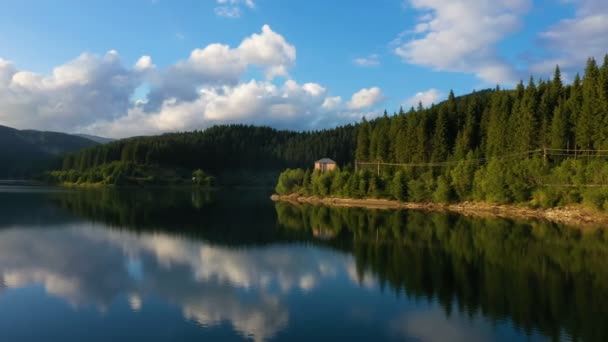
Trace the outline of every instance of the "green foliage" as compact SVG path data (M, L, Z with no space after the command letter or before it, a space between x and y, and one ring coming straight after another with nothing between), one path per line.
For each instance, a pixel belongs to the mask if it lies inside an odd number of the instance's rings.
M192 174L192 178L195 185L205 187L210 187L215 185L215 177L206 174L203 170L199 169L196 169Z
M606 191L606 188L590 188L584 191L582 195L583 199L583 203L589 206L599 210L608 210L608 191Z
M192 184L191 178L196 178L194 184L201 186L213 186L216 182L214 177L206 174L201 170L197 170L190 174L185 171L177 170L170 170L152 166L141 165L130 162L117 161L84 170L78 170L74 169L57 171L51 171L46 173L45 180L49 182L63 184L90 185L112 185L116 186L133 185L159 185Z
M305 172L300 169L288 169L281 173L278 179L278 182L275 188L276 193L280 194L284 194L295 193L299 192L303 185L305 177Z
M394 176L391 183L390 193L393 198L399 201L403 201L407 200L408 196L407 189L407 179L403 171L397 171Z
M470 151L466 159L459 162L450 172L451 180L451 184L454 190L456 197L461 201L469 199L471 196L475 171L475 165L471 163L473 156Z
M446 204L451 202L453 198L453 191L450 185L443 175L438 177L437 182L437 186L434 192L432 197L434 202Z
M93 147L64 156L60 170L87 170L115 162L126 162L144 166L152 166L168 169L194 170L201 169L220 177L236 171L263 172L271 170L278 171L286 168L309 167L313 162L321 157L330 157L343 166L353 161L357 132L357 128L351 124L330 130L307 132L297 132L243 125L225 125L212 127L205 130L183 133L173 133L156 136L131 138Z

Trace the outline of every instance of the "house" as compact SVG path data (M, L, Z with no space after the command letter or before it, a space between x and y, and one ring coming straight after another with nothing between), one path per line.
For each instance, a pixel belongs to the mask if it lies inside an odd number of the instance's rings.
M334 170L337 166L336 162L328 158L324 158L319 160L314 163L314 168L315 170L326 171L330 171Z

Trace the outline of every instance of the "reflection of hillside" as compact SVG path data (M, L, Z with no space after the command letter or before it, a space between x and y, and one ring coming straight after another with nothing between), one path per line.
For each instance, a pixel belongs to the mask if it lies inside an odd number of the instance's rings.
M353 252L360 275L371 273L396 292L415 298L437 299L448 314L454 310L472 313L481 311L486 316L497 321L509 318L518 327L527 331L538 329L547 335L557 339L565 331L576 339L591 340L608 340L608 309L602 304L608 302L608 234L603 230L583 232L544 222L519 223L501 219L475 219L462 216L412 211L389 211L290 205L285 203L276 203L278 222L284 229L304 232L311 236L319 226L332 230L338 238L324 243Z
M49 194L46 189L33 188L5 187L0 186L0 228L16 226L26 227L71 222L76 221L73 216L49 202L48 199Z
M146 231L162 231L179 233L226 245L262 244L284 240L275 233L275 213L266 193L262 191L212 192L189 189L163 189L100 189L74 192L54 196L54 202L60 207L74 214L86 219L122 229Z

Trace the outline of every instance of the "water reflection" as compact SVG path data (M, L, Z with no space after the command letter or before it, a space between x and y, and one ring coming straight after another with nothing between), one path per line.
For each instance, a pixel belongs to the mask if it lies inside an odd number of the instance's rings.
M117 307L117 298L124 298L132 315L158 309L157 300L177 309L181 317L203 327L202 332L228 325L240 336L260 341L270 339L400 339L430 341L454 340L469 341L540 339L606 340L608 333L608 274L608 239L604 229L575 230L548 223L469 218L461 216L402 211L375 211L275 204L265 201L267 194L248 192L229 194L164 190L119 192L106 190L45 193L0 193L0 299L9 292L41 285L48 296L62 299L77 311L92 306L102 313ZM168 323L159 317L141 328ZM0 300L0 316L7 310Z
M336 238L322 243L353 253L359 275L373 274L383 287L389 286L395 294L414 299L437 300L443 308L445 317L449 318L456 312L473 317L480 314L494 322L509 321L527 334L537 331L554 339L567 335L575 340L606 340L608 336L608 266L608 236L606 230L599 228L583 230L568 228L544 221L517 222L503 219L482 219L448 214L411 211L377 211L360 209L301 206L279 203L277 207L278 220L286 230L307 231L315 237L319 229ZM427 325L418 323L401 325L422 328Z

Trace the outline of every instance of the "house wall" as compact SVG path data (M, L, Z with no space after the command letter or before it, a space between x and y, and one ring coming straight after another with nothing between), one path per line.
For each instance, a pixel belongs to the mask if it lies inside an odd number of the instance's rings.
M314 165L314 169L316 170L327 171L331 171L335 169L336 168L336 164L327 164L315 163Z

